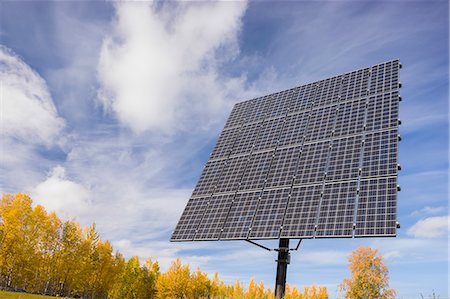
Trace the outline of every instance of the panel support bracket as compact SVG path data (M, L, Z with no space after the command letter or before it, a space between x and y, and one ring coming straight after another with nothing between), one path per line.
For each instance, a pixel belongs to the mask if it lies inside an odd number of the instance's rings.
M275 299L283 299L285 293L287 270L287 265L290 264L290 251L298 251L299 247L301 243L302 239L299 239L298 243L295 248L289 248L289 239L281 238L279 241L279 248L271 249L267 247L257 243L251 240L246 239L245 241L268 251L278 251L277 267L275 289Z
M272 251L275 249L271 249L262 245L247 239L245 241L250 243L254 245L259 247L268 251Z

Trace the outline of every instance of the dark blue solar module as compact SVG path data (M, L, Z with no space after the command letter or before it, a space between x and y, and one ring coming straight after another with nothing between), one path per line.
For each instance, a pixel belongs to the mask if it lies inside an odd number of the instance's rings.
M228 240L294 238L311 238L396 236L397 222L397 193L399 125L399 70L401 66L398 59L239 103L234 106L172 236L171 241Z

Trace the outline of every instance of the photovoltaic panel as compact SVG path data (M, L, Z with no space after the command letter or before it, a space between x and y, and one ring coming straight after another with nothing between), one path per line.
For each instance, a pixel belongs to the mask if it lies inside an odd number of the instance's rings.
M394 90L399 88L399 61L397 60L392 61L373 66L371 70L371 75L370 90L369 94L371 95Z
M262 127L263 123L259 122L257 123L253 123L244 125L241 129L241 133L240 133L238 138L234 144L232 152L232 155L248 153L252 151L253 146L257 140Z
M397 177L385 177L381 178L377 178L364 180L361 179L356 218L355 237L372 236L391 236L395 235L396 225L396 215Z
M196 233L197 228L201 221L208 202L210 201L210 197L201 197L199 198L191 198L188 202L184 211L178 223L172 236L172 240L177 241L192 241Z
M233 108L229 117L225 125L225 128L228 128L242 125L245 121L246 120L248 111L250 111L253 104L253 102L251 101L244 101L246 102L241 102L236 104Z
M240 182L244 173L247 164L250 156L237 156L239 157L234 157L227 159L223 165L223 169L220 174L220 177L217 181L217 186L215 190L216 193L233 192L237 191Z
M273 159L274 151L270 151L268 152L257 153L251 155L239 186L239 191L247 190L262 189L268 173L272 159Z
M342 81L342 76L337 76L331 78L319 81L317 88L313 106L316 107L338 103L339 99L339 94L341 89Z
M368 86L369 82L370 68L366 68L348 73L343 75L342 79L341 94L341 98L346 100L353 99L366 96L367 94Z
M315 109L311 111L310 116L307 127L305 133L305 142L311 142L326 139L330 139L332 135L337 111L337 107L334 105L332 106L322 107Z
M254 148L253 151L258 151L270 149L274 149L277 145L284 123L284 118L280 117L279 118L275 118L265 121L262 125L260 133L257 139L254 144Z
M290 145L297 145L302 143L304 137L305 131L307 127L309 118L309 113L305 112L301 112L296 114L287 116L284 120L285 124L283 128L279 137L279 142L278 144L280 147Z
M209 159L224 158L228 157L232 150L235 142L238 138L240 133L240 129L239 127L235 127L230 129L222 131L217 142L215 147Z
M219 178L219 176L222 170L223 165L226 163L222 160L217 161L208 161L204 168L200 178L193 192L192 196L200 196L211 195L214 191Z
M287 204L289 198L290 188L282 188L284 189L265 190L262 194L251 229L250 238L254 239L273 238L278 238Z
M272 97L270 96L266 96L253 100L254 102L249 111L247 111L247 116L246 121L247 123L252 122L256 122L261 121L266 118L266 117L270 110L270 108L274 101Z
M330 149L330 141L323 141L317 143L307 144L302 147L302 150L298 164L296 175L294 183L296 185L312 184L322 182L324 178L327 164L328 153Z
M329 157L326 181L339 181L353 179L357 179L358 175L362 146L362 136L357 135L333 140L331 150Z
M293 88L295 89L291 89L276 93L273 96L274 101L270 110L267 116L270 118L285 116L287 112L291 109L291 105L298 96L299 90L298 88Z
M227 194L223 195L216 195L211 197L207 205L206 204L206 209L202 219L201 220L196 233L195 234L195 240L209 240L218 239L226 219L234 197L234 194Z
M314 234L316 219L321 197L322 185L310 185L306 186L294 186L292 189L285 216L281 233L281 237L286 238L312 238Z
M352 237L355 205L356 201L358 180L353 181L348 181L325 184L322 201L320 207L319 219L316 233L316 237L320 237L324 236L327 237L333 236L334 237Z
M235 104L201 175L190 199L172 236L173 241L252 239L351 237L378 236L396 236L396 202L398 163L399 87L399 60L394 60Z
M398 126L399 115L398 113L399 99L399 95L398 91L375 95L370 97L368 101L367 117L366 126L367 131L373 131L392 128Z
M361 178L368 177L389 176L396 175L398 170L398 129L392 129L387 131L382 131L366 134L365 138Z
M301 146L295 146L297 147L284 148L276 150L275 155L271 164L271 167L267 177L267 181L265 186L268 188L275 187L280 187L291 186L293 182L294 177L296 173L297 166L301 151Z
M298 89L298 94L296 98L295 97L291 103L291 106L288 112L291 114L296 113L302 111L309 110L314 100L315 94L317 88L317 84L316 83L312 83L302 86L301 85Z
M339 104L339 109L337 113L335 126L334 133L334 137L344 136L356 134L361 134L364 129L364 123L366 111L366 98L361 98L363 99L358 99L344 102Z
M256 192L237 193L234 199L232 204L220 238L223 239L247 239L251 225L260 197L261 191Z

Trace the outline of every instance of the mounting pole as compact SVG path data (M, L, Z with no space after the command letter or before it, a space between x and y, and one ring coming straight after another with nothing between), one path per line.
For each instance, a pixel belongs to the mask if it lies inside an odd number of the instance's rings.
M279 242L278 254L277 265L276 281L275 288L275 298L280 299L284 298L286 282L287 266L290 262L289 245L289 239L280 239Z

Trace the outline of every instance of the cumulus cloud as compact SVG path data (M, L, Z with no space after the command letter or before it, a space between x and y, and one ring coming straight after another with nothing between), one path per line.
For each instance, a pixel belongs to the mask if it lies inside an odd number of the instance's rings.
M54 144L57 136L64 125L64 121L58 115L51 96L43 78L28 65L18 56L6 47L0 45L0 81L2 82L0 107L1 117L0 123L2 136L15 138L23 141L48 145Z
M73 218L76 216L82 215L88 211L90 203L89 201L90 195L89 190L80 184L70 180L66 177L65 170L62 166L56 166L51 172L48 178L43 182L37 185L33 191L32 196L36 204L42 205L48 210L57 212L58 215L68 219Z
M116 3L116 13L111 32L103 41L98 67L98 78L100 83L99 98L104 107L114 112L120 122L138 132L149 130L170 133L186 127L187 123L200 123L209 121L208 117L220 112L226 104L223 99L241 85L242 78L224 78L219 76L219 68L222 63L234 57L238 52L237 39L241 24L241 18L246 8L246 2L171 3L167 4L147 3Z
M445 237L448 232L448 226L449 216L438 216L436 217L430 217L419 221L412 226L408 231L408 235L413 236L419 238L434 238Z

